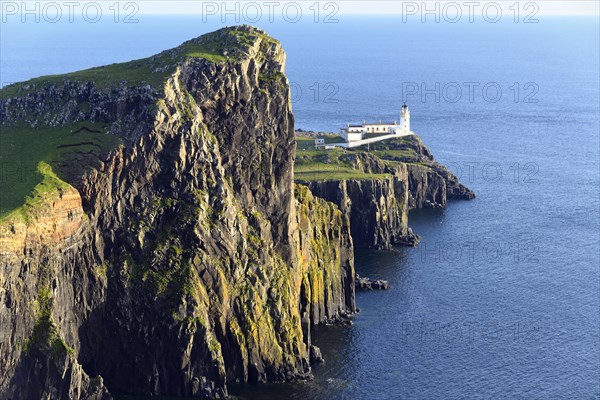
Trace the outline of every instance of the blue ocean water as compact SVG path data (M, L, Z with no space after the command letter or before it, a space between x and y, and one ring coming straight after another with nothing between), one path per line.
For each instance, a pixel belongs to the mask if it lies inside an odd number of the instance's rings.
M419 247L357 252L356 267L360 274L389 280L392 288L385 292L359 293L356 299L361 310L350 327L319 327L315 336L328 362L315 368L315 380L307 383L233 387L231 391L245 399L600 399L600 227L599 124L600 102L598 18L540 18L539 24L498 23L402 23L399 17L339 17L339 24L290 23L261 24L266 30L282 42L288 54L287 72L293 87L296 127L334 132L350 121L395 119L405 99L411 108L412 126L439 160L449 166L478 195L476 200L451 202L446 210L413 212L409 224L423 238ZM141 17L138 24L2 24L0 80L5 83L147 56L218 27L193 17Z

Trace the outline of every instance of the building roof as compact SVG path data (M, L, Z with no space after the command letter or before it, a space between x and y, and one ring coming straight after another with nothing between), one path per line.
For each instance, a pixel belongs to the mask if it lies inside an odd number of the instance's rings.
M393 126L398 125L396 121L392 122L387 122L369 123L365 123L357 125L348 125L348 127L353 128L363 127L368 126Z

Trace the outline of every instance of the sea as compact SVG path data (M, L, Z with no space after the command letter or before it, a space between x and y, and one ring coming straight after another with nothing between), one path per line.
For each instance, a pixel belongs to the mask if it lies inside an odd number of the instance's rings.
M457 22L405 19L398 15L338 15L325 22L324 14L297 22L280 19L255 23L281 41L287 53L287 72L291 85L296 128L336 133L348 123L399 119L399 109L405 101L411 110L411 126L440 162L444 164L478 195L473 201L450 201L444 210L419 210L410 213L410 227L422 238L417 248L399 247L384 251L356 251L355 263L358 274L390 281L390 290L357 293L358 312L351 326L319 326L313 335L327 362L314 368L314 380L305 383L231 386L229 391L240 399L331 399L600 399L600 108L599 17L537 17L534 22L508 17L495 23L479 18ZM2 84L149 56L224 25L236 25L236 21L207 20L197 15L139 15L135 23L114 22L111 17L95 23L83 20L33 23L9 18L0 25L0 80Z

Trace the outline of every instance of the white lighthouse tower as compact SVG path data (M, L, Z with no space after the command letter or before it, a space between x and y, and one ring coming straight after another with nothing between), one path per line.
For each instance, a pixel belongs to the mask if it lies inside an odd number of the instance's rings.
M410 126L410 112L408 107L405 102L401 109L400 115L400 119L401 133L404 134L409 134L411 133Z

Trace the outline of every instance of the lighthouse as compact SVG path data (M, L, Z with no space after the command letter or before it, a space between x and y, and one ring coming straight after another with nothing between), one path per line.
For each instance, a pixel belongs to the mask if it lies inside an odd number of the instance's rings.
M345 127L340 129L340 135L346 142L355 144L369 140L369 144L374 141L384 140L395 135L401 136L414 134L410 128L410 110L405 102L400 109L400 121L384 122L381 121L373 123L368 123L364 120L362 124L352 124L348 123Z
M409 134L411 133L410 126L410 112L408 107L406 103L405 102L401 108L400 117L401 134Z

